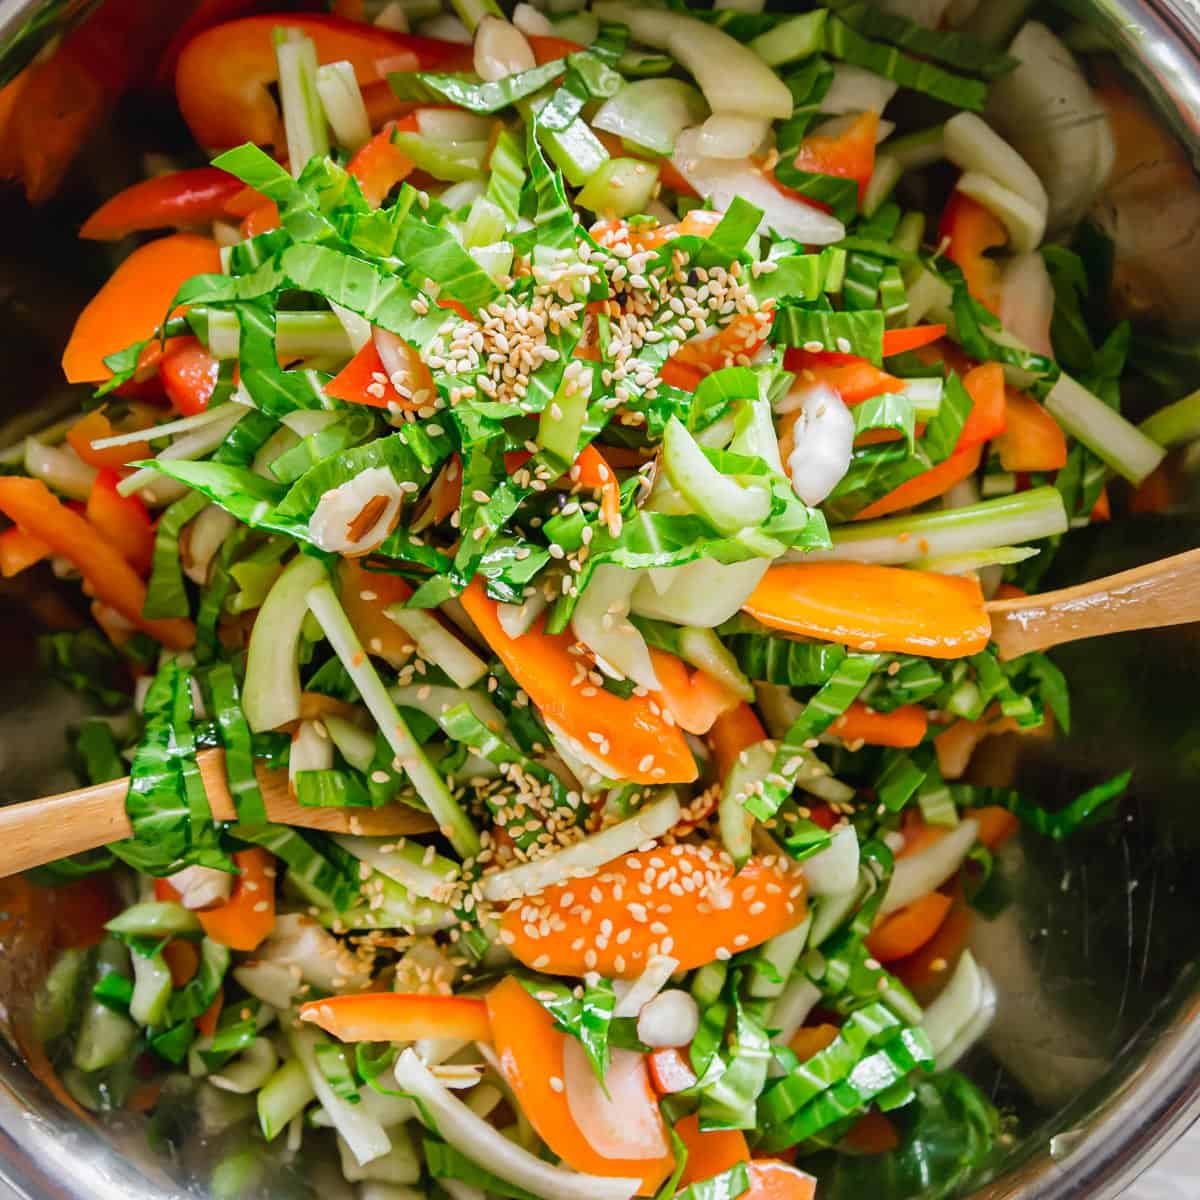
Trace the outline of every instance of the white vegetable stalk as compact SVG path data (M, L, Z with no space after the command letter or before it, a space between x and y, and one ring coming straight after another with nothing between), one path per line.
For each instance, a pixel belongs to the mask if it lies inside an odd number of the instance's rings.
M644 1006L656 996L670 979L678 967L678 960L664 955L656 955L649 959L641 976L630 982L615 980L613 986L618 998L612 1015L619 1018L636 1017Z
M316 73L316 86L326 118L339 145L353 153L362 147L371 137L370 122L353 66L346 60L320 66Z
M775 1002L768 1025L777 1031L772 1038L773 1045L786 1046L806 1020L821 997L821 991L807 977L801 974L792 979Z
M646 1062L640 1053L623 1049L612 1049L603 1085L597 1077L581 1044L573 1037L563 1039L563 1080L568 1109L585 1140L598 1153L607 1158L641 1160L661 1158L668 1150L657 1106L650 1101Z
M97 474L96 468L84 463L70 446L49 446L30 436L25 442L24 466L28 474L46 483L54 490L73 499L87 500Z
M528 41L520 29L501 17L485 15L476 28L474 40L474 64L476 73L485 81L497 81L533 68L537 62Z
M673 790L646 805L630 818L545 857L486 876L482 883L483 895L490 901L501 902L539 893L554 884L590 873L610 862L667 833L680 819L681 811L677 796Z
M1048 199L1045 187L1037 174L1018 152L975 113L961 112L946 122L943 128L943 145L946 157L965 172L978 172L990 177L998 184L1022 197L1037 213L1044 227L1048 209Z
M1005 226L1012 248L1018 253L1030 253L1039 246L1046 232L1046 216L1025 197L998 182L991 176L978 171L967 171L958 179L957 190L968 196L990 211Z
M1035 352L1053 358L1050 330L1055 300L1054 290L1042 255L1035 251L1012 258L1005 266L1002 277L999 315L1002 326Z
M460 141L487 140L492 128L492 118L453 108L425 107L417 110L416 117L420 134L426 138L437 141Z
M458 865L440 855L429 855L426 848L418 843L394 839L344 835L334 835L334 840L351 855L401 884L414 895L431 899L444 899L459 871Z
M296 777L299 772L311 770L327 770L333 767L333 742L316 720L301 721L293 735L288 766L289 783L294 791L296 786Z
M859 858L859 842L855 830L850 825L843 825L833 832L830 844L824 849L804 860L802 867L806 880L809 893L815 896L847 893L858 887Z
M279 963L306 983L327 992L359 991L370 984L370 971L358 958L311 917L298 913L279 914L271 933L257 952L260 963Z
M232 1061L224 1066L220 1073L209 1076L209 1082L217 1088L236 1094L247 1094L257 1091L273 1074L278 1064L278 1056L272 1043L268 1038L257 1037Z
M191 461L202 457L222 444L239 421L246 415L247 409L238 403L218 406L217 417L180 437L155 457L157 461ZM117 490L122 496L129 496L153 485L155 493L176 485L153 468L142 468L127 476L118 483Z
M221 545L237 525L237 519L217 505L211 504L201 511L186 527L180 539L180 559L185 573L196 585L203 586L207 581L212 561Z
M770 128L770 122L762 118L733 113L714 113L699 128L695 144L700 154L713 158L734 160L748 158L761 148Z
M390 470L380 467L372 467L324 494L321 498L309 522L309 533L316 545L329 552L344 554L364 554L376 548L387 538L399 517L405 494Z
M929 1038L939 1071L949 1069L985 1031L995 1013L996 992L988 973L979 966L968 949L962 955L946 987L925 1010L922 1025Z
M882 915L893 912L938 889L959 869L976 840L978 832L978 821L969 817L924 850L897 862L879 910Z
M611 133L640 147L662 154L672 154L679 136L686 128L703 122L709 113L709 107L701 92L691 84L676 79L645 79L628 83L613 97L604 102L591 122L594 128ZM666 223L673 223L676 219L673 213L666 218Z
M373 22L376 27L399 33L408 33L410 29L408 10L403 0L391 0L378 14Z
M470 688L487 674L487 665L457 637L446 629L432 614L422 610L405 608L402 604L394 604L385 609L385 615L414 639L419 656L443 669L458 687Z
M660 569L652 575L648 572L640 579L632 595L632 611L643 616L680 623L701 629L712 629L734 616L758 585L770 564L767 559L749 559L739 563L725 564L703 558L677 567Z
M784 237L790 237L809 245L825 245L840 241L845 235L844 225L835 218L780 192L757 165L748 159L729 160L706 157L700 149L698 131L688 130L680 134L672 158L673 165L699 193L710 198L716 210L727 209L735 197L739 195L762 210L764 214L758 230L764 233L774 231Z
M191 416L141 429L113 435L109 437L93 440L90 444L93 450L102 450L190 432L228 415L221 405Z
M801 405L793 426L794 447L787 459L787 470L796 494L807 504L816 505L824 501L846 474L852 456L855 431L855 420L837 392L826 384L805 384L789 393L788 403L800 398Z
M898 84L882 76L850 64L840 63L835 66L832 83L820 103L820 112L830 115L858 114L868 110L881 114L898 89Z
M423 1106L440 1134L451 1145L474 1161L484 1163L493 1174L546 1200L630 1200L638 1188L640 1180L592 1176L557 1168L517 1145L460 1101L436 1079L412 1049L405 1049L398 1058L395 1069L396 1081Z
M522 2L515 6L512 19L514 25L524 34L536 36L551 36L554 32L554 26L544 14L530 4Z
M203 909L227 899L232 891L234 876L227 872L201 866L190 866L168 877L168 881L179 894L179 901L183 907L192 910Z
M638 1038L643 1044L653 1048L668 1048L688 1046L695 1036L699 1026L700 1015L698 1005L690 993L673 987L661 992L642 1008L638 1018L637 1027Z
M288 966L281 962L253 960L236 967L231 972L237 983L251 995L280 1010L288 1009L301 986L301 980L295 976Z
M604 564L596 568L573 613L572 626L576 637L616 673L651 691L658 691L660 687L644 637L628 620L632 594L638 582L637 573L612 564Z
M547 607L548 603L541 588L535 590L533 595L527 597L518 605L504 603L498 604L497 617L503 630L511 638L519 638L530 630Z
M471 32L459 18L448 13L442 13L437 16L422 22L418 27L418 33L424 36L458 44L471 45L473 40Z
M318 61L315 43L296 29L276 29L275 43L280 101L286 134L290 169L294 177L298 177L311 158L328 155L329 145L324 113L317 88Z
M387 1130L392 1145L387 1154L373 1159L364 1165L359 1163L350 1146L342 1136L338 1135L338 1144L342 1174L347 1182L358 1183L371 1182L394 1187L417 1183L420 1178L422 1165L406 1125L402 1124Z

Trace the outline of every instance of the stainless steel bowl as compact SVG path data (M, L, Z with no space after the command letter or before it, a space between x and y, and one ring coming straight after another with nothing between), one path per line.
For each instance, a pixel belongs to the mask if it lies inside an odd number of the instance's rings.
M1200 676L1200 630L1181 628L1071 648L1058 657L1071 679L1077 715L1072 735L1053 744L1007 746L1020 784L1038 796L1056 797L1132 764L1136 780L1118 821L1058 846L1027 836L1007 852L1001 866L1013 903L996 922L979 924L974 949L996 978L1000 994L999 1022L964 1066L1016 1122L991 1178L974 1191L975 1200L1112 1200L1200 1116L1200 823L1200 718L1195 685ZM62 197L34 215L12 191L0 192L0 377L5 380L0 420L73 402L58 381L57 357L72 316L106 272L106 252L75 243L73 227L99 196L136 176L136 155L172 132L171 120L126 107L92 140ZM31 1073L9 1037L44 968L45 946L12 937L0 949L0 1180L31 1200L153 1200L183 1193L187 1185L151 1153L136 1119L98 1126L71 1113ZM1193 0L1065 0L1064 8L1087 22L1121 60L1193 156L1200 145L1200 6ZM31 654L30 595L0 590L0 804L69 787L62 734L81 703L42 679ZM1077 580L1200 543L1200 523L1181 516L1128 522L1116 529L1081 531L1055 568L1059 578ZM43 39L29 35L31 16L48 10L68 18L89 5L68 0L0 0L0 80L6 55L31 57ZM1180 247L1189 247L1196 230L1181 230Z

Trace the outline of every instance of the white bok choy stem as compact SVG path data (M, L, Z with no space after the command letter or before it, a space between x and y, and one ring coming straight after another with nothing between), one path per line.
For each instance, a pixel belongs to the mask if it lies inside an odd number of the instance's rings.
M439 773L431 764L400 713L363 648L327 578L307 592L307 604L359 692L390 748L399 760L421 799L457 852L465 858L477 856L481 847L478 833Z
M979 826L975 818L967 818L924 850L897 861L892 876L880 907L880 913L884 915L898 910L938 889L959 869L976 840Z
M681 813L678 797L672 789L647 805L630 818L550 855L486 876L482 882L483 895L490 901L500 902L538 893L555 884L592 872L610 862L665 834L679 821Z
M770 565L769 559L752 558L741 562L728 564L702 558L676 567L652 569L643 574L632 594L632 611L639 615L706 630L714 628L735 615L756 588Z
M385 608L385 615L413 638L420 657L442 669L459 688L470 688L487 674L487 665L457 637L443 626L434 615L423 610L406 608L401 602Z
M815 896L844 894L858 888L860 859L858 835L851 825L844 825L834 831L829 845L819 852L804 860L802 867L810 894Z
M157 461L189 461L199 458L220 446L234 427L249 410L242 404L231 403L218 406L219 419L214 419L184 434L156 456ZM152 485L158 490L175 485L173 481L163 478L154 468L146 467L133 472L118 483L117 490L123 496L130 496Z
M412 1049L405 1049L399 1056L395 1068L396 1082L416 1100L445 1140L473 1161L483 1164L496 1176L546 1200L631 1200L639 1186L639 1179L603 1177L583 1174L553 1166L511 1141L459 1100L437 1080Z
M649 959L643 972L637 979L629 982L616 980L613 985L617 1000L613 1013L613 1017L636 1017L644 1005L654 998L668 982L678 967L678 960L664 955L656 955Z
M929 1038L939 1071L949 1069L988 1028L995 1014L997 999L996 990L988 973L978 965L970 950L965 950L946 987L925 1010L922 1025Z
M661 686L651 661L649 650L641 633L628 620L632 593L638 583L638 573L612 564L602 564L595 569L571 616L574 635L601 660L598 666L612 668L606 673L622 676L651 691L659 691Z

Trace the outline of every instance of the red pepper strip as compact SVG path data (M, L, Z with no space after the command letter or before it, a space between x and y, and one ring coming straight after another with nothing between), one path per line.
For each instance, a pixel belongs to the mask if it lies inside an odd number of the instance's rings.
M262 847L252 847L234 854L234 861L239 871L230 896L221 904L195 912L208 938L236 950L252 951L269 935L275 924L275 894L274 857ZM159 878L155 884L155 898L178 901L178 892L168 880Z
M801 381L825 383L837 391L846 405L853 406L875 396L900 391L903 387L903 381L886 373L862 358L830 352L815 353L793 347L785 352L785 367L799 376Z
M1007 244L1008 236L1002 223L978 202L956 190L952 194L944 209L938 231L939 241L946 244L945 255L962 270L969 294L994 313L999 307L1000 275L998 261L987 256L987 251Z
M191 622L183 619L150 620L142 616L146 592L144 583L116 549L103 539L87 521L60 503L40 480L12 476L0 478L0 509L15 523L46 542L57 553L71 560L85 577L98 599L171 649L188 649L195 643L195 629Z
M962 450L958 450L941 463L909 480L859 512L854 520L872 519L915 507L944 494L956 484L972 475L978 467L982 456L983 444L977 443Z
M476 997L383 992L334 996L307 1002L300 1007L300 1020L313 1023L343 1042L374 1042L410 1041L439 1037L474 1042L491 1042L492 1034L486 1001Z
M614 472L598 449L590 443L580 453L568 476L583 487L600 490L601 496L601 514L605 523L613 530L620 522L620 488Z
M388 376L373 340L369 340L325 388L326 394L338 399L379 408L396 408L408 411L417 411L423 406L412 398L419 392L433 390L432 378L414 348L407 346L408 368L413 384L410 395L406 397L396 390Z
M150 338L163 318L180 285L195 275L220 273L220 255L215 241L189 234L175 234L144 244L127 257L79 315L61 361L68 382L95 382L109 379L111 374L103 358L136 342Z
M227 201L245 189L244 185L235 177L216 167L201 167L146 179L125 189L104 203L82 226L79 237L93 240L112 241L142 231L207 224L225 215Z
M962 377L963 385L973 401L973 405L956 444L956 451L962 451L990 440L1004 433L1007 422L1007 410L1003 369L999 363L985 363L973 368Z
M879 118L877 113L868 111L862 113L841 133L835 136L816 133L804 138L794 160L795 167L802 172L852 179L857 183L860 206L874 168L875 152ZM777 181L776 186L791 194L798 194ZM817 207L826 207L801 196L802 200Z
M357 180L365 198L372 207L379 207L394 187L405 179L415 168L415 163L392 140L393 131L418 132L419 126L415 114L410 114L396 121L389 123L381 132L373 136L350 160L347 166L348 173Z
M146 506L137 495L125 497L116 490L120 477L111 467L98 471L87 500L86 517L105 539L118 549L129 564L143 575L149 572L152 562L155 539L154 526Z
M470 68L471 47L384 30L379 27L320 14L257 15L221 24L198 35L182 50L174 76L178 106L195 139L205 148L223 148L247 142L283 147L281 113L268 89L278 78L272 31L281 25L299 30L314 41L319 62L350 61L360 85L385 83L388 73L419 70L450 71Z
M945 324L932 324L900 329L886 330L883 336L883 356L887 357L907 352L935 342L945 335L946 329Z
M182 338L173 341L161 361L159 370L164 389L173 406L184 416L193 416L205 411L215 389L219 373L219 362L196 338Z
M105 413L99 410L92 410L75 423L67 433L67 442L83 462L98 469L124 467L128 462L143 460L153 455L149 441L142 441L101 449L93 449L93 442L114 436L112 425Z
M267 11L276 6L269 0L198 0L191 13L173 36L162 56L156 74L157 82L168 87L173 86L177 62L185 46L201 32L212 27L258 11Z
M30 534L15 525L0 534L0 577L11 578L49 556L52 552L50 545L40 538Z

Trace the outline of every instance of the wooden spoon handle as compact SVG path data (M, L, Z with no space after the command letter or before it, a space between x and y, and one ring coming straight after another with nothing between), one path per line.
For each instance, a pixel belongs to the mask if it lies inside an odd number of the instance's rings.
M998 645L1003 660L1071 641L1113 633L1200 621L1200 548L1124 572L1070 588L1010 600L990 602L987 607L992 623L992 638Z
M126 778L36 800L0 807L0 878L128 837L133 831L124 806L130 780ZM317 808L301 806L290 794L286 771L270 770L257 763L255 768L270 821L332 832L384 837L430 832L437 827L430 815L400 804L376 808ZM226 782L223 751L211 748L196 756L214 817L222 822L236 820L236 810Z

